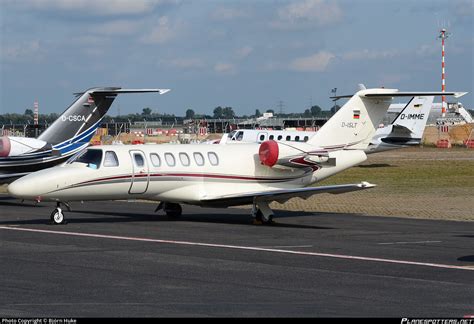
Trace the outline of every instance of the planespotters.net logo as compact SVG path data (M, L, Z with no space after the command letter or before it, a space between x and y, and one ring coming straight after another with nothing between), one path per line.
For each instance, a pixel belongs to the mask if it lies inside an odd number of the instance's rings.
M464 318L452 319L442 318L444 319L425 319L415 318L417 319L402 318L401 323L402 324L474 324L474 315L466 315L468 316L464 316Z

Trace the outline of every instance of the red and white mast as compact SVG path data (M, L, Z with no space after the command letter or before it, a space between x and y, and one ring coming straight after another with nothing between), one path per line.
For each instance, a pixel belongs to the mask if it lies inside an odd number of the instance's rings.
M445 92L446 87L445 82L445 41L449 36L445 28L441 28L438 38L440 38L442 42L442 85L441 92ZM444 94L442 97L442 117L444 118L446 114L447 109L446 102L446 98Z

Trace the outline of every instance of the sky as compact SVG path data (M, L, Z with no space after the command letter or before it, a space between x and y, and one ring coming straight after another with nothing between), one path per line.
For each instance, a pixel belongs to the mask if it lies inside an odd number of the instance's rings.
M170 88L171 92L161 96L154 94L132 94L119 96L109 111L110 115L141 113L146 106L154 112L182 116L188 108L199 114L211 114L216 106L231 106L239 116L269 109L286 113L302 112L313 104L329 110L333 104L329 97L334 87L338 95L355 93L360 82L369 87L397 88L403 91L441 91L441 42L437 37L441 28L447 28L450 36L446 41L446 91L470 91L460 101L468 108L474 109L473 83L474 67L474 0L377 1L373 0L301 0L297 1L275 0L72 0L0 0L0 113L21 113L32 108L35 100L39 102L40 113L62 113L74 99L72 94L97 86L117 86L125 88Z

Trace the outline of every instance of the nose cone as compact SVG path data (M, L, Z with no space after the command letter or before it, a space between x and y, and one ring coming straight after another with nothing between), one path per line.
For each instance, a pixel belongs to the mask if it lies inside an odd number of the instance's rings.
M40 184L36 183L30 179L26 176L16 180L8 185L7 189L9 194L14 197L18 198L27 199L34 199L41 195L40 188Z
M54 167L53 168L41 170L36 172L31 173L25 176L18 179L10 184L7 189L9 194L17 198L28 200L35 200L39 197L44 198L46 194L52 191L57 188L58 179L56 175L59 174L61 177L61 167Z

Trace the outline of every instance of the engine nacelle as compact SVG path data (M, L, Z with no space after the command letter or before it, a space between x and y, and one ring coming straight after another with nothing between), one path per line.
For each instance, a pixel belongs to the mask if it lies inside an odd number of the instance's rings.
M330 158L328 151L312 151L314 148L305 143L281 143L271 140L269 140L262 143L259 148L259 159L262 164L270 167L295 168L302 168L309 167L316 169L322 164L334 166L335 164L335 158Z
M0 157L8 157L17 156L37 151L44 150L51 146L47 142L33 138L17 137L0 137Z
M262 143L261 144L259 148L259 158L262 164L267 166L272 167L277 163L280 151L279 146L277 142L272 140L269 140Z

